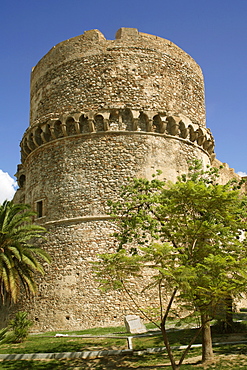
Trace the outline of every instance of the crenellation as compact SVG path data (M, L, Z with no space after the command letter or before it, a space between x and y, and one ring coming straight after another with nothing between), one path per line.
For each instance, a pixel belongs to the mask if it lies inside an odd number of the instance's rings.
M153 108L163 111L167 104L172 105L172 110L187 115L193 121L205 125L204 96L203 78L200 68L193 59L175 45L171 48L171 42L167 50L167 41L163 39L146 39L136 30L137 40L133 41L131 37L110 41L102 39L98 42L88 44L84 36L80 38L71 39L67 42L58 44L55 51L51 50L38 64L32 73L31 88L31 124L40 117L55 113L59 114L63 113L67 114L73 107L80 110L122 108L129 105L132 109L136 108L149 110ZM122 33L128 34L128 29L122 29ZM78 49L80 42L82 47L79 53ZM89 56L84 48L88 48ZM186 87L187 83L190 87L190 91Z

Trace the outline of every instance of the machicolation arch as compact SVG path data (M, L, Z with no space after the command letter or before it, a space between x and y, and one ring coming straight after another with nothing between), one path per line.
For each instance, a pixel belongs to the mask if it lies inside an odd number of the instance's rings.
M157 134L165 136L173 136L177 139L183 139L188 141L197 145L207 152L211 159L214 159L214 139L209 129L201 127L201 125L193 123L186 117L182 117L178 115L167 115L166 113L154 112L136 111L129 109L118 110L99 111L87 113L73 113L54 119L48 119L43 123L37 123L30 127L26 132L21 143L22 161L25 161L26 157L35 149L49 142L59 139L71 136L107 132L125 131L133 134L143 132L151 134Z

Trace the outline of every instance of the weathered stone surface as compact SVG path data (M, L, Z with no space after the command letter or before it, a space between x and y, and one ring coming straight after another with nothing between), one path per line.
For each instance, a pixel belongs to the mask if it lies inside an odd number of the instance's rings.
M138 334L147 332L147 330L145 326L142 322L139 316L135 315L127 315L126 317L125 315L124 321L126 329L126 331L132 334Z
M102 34L97 30L86 31L83 35L64 41L52 48L33 69L31 83L31 108L30 112L31 124L66 113L114 108L122 108L126 107L141 110L152 110L181 113L190 118L193 123L198 123L205 126L204 88L203 77L200 67L190 56L172 42L159 37L139 32L135 29L122 28L117 32L116 40L106 40Z
M188 160L195 158L202 160L204 166L209 165L214 157L214 138L205 125L204 87L201 69L189 55L170 41L130 29L121 28L117 33L116 40L106 40L99 30L86 31L83 35L64 41L52 48L32 70L30 124L24 135L21 144L22 164L18 166L17 178L20 188L15 195L15 201L29 203L34 210L40 210L37 222L47 227L49 233L44 246L53 258L52 264L46 267L46 276L38 279L39 293L32 299L21 302L22 308L29 311L38 330L78 329L93 326L101 326L123 323L123 317L135 310L135 305L118 292L101 293L93 277L91 262L97 260L99 252L113 251L115 247L112 235L117 227L108 215L107 200L118 200L120 187L133 177L145 177L151 179L156 170L163 171L162 178L173 181L188 169ZM158 299L151 294L140 297L139 303L146 307ZM225 167L224 180L229 172Z

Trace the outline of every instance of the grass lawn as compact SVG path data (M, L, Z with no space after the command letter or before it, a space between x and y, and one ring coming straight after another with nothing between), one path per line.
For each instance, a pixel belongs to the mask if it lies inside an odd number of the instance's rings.
M88 369L103 370L115 369L122 370L132 370L136 369L140 370L171 369L166 354L148 354L146 355L114 356L97 359L85 360L80 359L72 360L62 360L58 361L54 360L46 361L8 361L0 362L0 369L17 370L48 370L52 369L59 370L80 370L90 370ZM243 349L233 349L234 354L226 348L222 348L220 352L216 351L216 362L210 365L204 366L200 365L200 351L196 351L192 350L189 357L184 365L182 365L181 370L203 370L207 369L222 370L247 370L246 351ZM222 354L222 349L225 354Z
M82 369L107 369L136 369L140 370L163 369L171 369L168 358L165 352L153 354L137 354L135 351L133 355L117 356L111 356L95 359L56 360L30 361L4 361L0 362L0 369L7 369L26 370L30 369L39 370L58 369L62 370L73 369L77 370ZM54 338L54 333L49 332L44 334L30 335L26 342L18 344L4 344L0 345L0 353L34 353L65 352L116 349L127 349L127 339L121 339L121 334L118 334L120 338L65 338L67 337ZM211 369L220 370L236 370L243 369L247 370L247 347L244 343L214 347L215 357L215 363L205 366L200 365L201 353L201 348L196 348L191 350L180 370L190 370L194 369L199 370ZM149 337L134 338L133 341L134 350L139 350L151 347L159 347L163 346L162 338L159 333L155 333L155 336ZM177 331L170 331L169 336L172 345L180 345L187 344L190 338L193 334L193 330L185 329ZM124 327L116 327L112 328L104 328L85 330L78 332L71 332L68 334L83 334L98 335L122 333L122 335L126 335ZM247 333L243 333L245 332L229 336L223 335L213 335L215 341L226 341L247 340ZM178 349L175 353L175 357L179 358L180 351ZM200 337L197 342L200 343Z
M94 335L103 335L110 334L117 335L119 338L88 338L54 337L55 332L49 332L44 334L30 335L24 343L16 344L8 344L8 343L0 345L0 353L7 353L11 354L18 353L40 353L63 352L86 351L127 349L127 340L120 336L126 336L125 329L124 327L112 327L110 328L103 328L71 332L62 332L72 335L74 334L79 335L87 334ZM151 337L141 337L133 339L133 348L136 350L140 350L155 347L163 347L164 345L161 334L160 332L154 332ZM170 341L172 345L184 345L188 343L193 334L194 330L185 330L170 332ZM197 342L200 343L200 337Z

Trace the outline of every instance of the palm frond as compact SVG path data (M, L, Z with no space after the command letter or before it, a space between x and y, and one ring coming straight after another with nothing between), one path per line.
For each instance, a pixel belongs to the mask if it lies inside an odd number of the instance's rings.
M36 285L33 277L35 272L44 273L44 270L41 261L49 264L51 260L48 254L37 245L38 240L44 237L46 230L45 228L32 222L32 218L35 213L31 211L29 206L25 204L15 204L10 201L5 201L0 207L0 293L2 297L6 294L10 297L11 301L16 302L20 291L20 287L23 286L26 292L32 294L36 292Z

